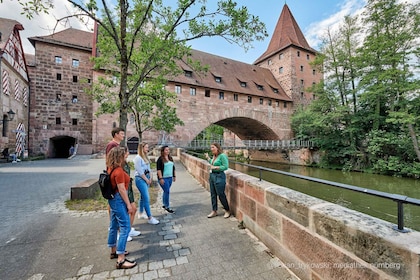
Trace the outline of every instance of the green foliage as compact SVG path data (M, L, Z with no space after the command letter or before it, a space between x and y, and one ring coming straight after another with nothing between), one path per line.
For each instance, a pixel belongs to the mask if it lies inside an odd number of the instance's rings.
M317 98L309 107L297 109L292 119L292 128L297 138L313 140L323 153L321 166L339 166L344 170L356 169L392 175L418 177L420 158L419 139L420 117L419 77L414 75L415 68L419 65L419 48L416 41L419 37L419 4L398 3L394 0L368 0L366 10L361 19L346 17L340 30L336 33L328 32L322 49L322 53L313 64L313 68L323 66L325 73L325 81L314 88ZM360 38L365 38L359 43Z

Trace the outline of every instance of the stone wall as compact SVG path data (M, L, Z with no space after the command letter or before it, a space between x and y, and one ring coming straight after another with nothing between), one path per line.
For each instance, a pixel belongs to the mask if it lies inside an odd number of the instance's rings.
M400 233L392 229L392 224L382 220L270 183L230 169L226 171L227 177L227 185L226 190L232 213L250 230L301 279L419 279L420 275L419 263L420 243L420 233L415 231L407 233ZM180 153L180 159L189 172L208 190L208 181L207 162L184 153Z

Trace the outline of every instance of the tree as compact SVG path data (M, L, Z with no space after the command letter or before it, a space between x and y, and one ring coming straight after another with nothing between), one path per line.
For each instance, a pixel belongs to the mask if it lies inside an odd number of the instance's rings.
M138 88L145 82L155 79L162 82L169 76L178 74L177 61L182 60L198 70L202 70L206 68L190 60L190 48L187 44L189 41L204 37L219 36L232 43L240 45L246 50L251 47L253 40L261 40L268 35L265 29L265 24L249 13L246 7L238 7L235 1L227 0L220 0L212 10L208 9L207 0L179 0L174 5L174 1L152 0L134 0L102 1L66 0L79 9L77 16L92 18L98 25L98 50L99 56L94 59L96 68L105 70L111 76L100 78L101 86L95 87L94 96L100 102L104 102L103 111L119 110L120 127L126 128L128 112L135 107L132 103L140 99L136 96L144 93ZM35 13L40 11L36 4L44 3L44 8L40 10L48 10L52 5L52 0L40 0L29 2L17 0ZM116 91L108 90L111 86L117 87ZM114 98L116 93L119 98Z

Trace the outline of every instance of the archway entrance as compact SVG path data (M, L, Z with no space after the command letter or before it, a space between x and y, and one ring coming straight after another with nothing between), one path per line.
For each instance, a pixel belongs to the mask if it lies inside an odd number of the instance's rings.
M139 143L139 138L137 137L132 137L127 140L127 146L129 150L130 154L137 154L138 147Z
M49 156L55 158L67 158L70 156L69 151L72 145L74 148L76 144L76 140L74 137L66 136L55 136L57 137L50 138L50 149Z

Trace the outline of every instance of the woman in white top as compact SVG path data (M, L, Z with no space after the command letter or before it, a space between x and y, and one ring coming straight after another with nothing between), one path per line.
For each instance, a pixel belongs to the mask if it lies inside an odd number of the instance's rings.
M148 144L143 142L139 144L138 149L138 153L133 160L135 169L135 182L138 189L141 195L139 202L138 213L139 218L143 216L143 210L145 210L148 219L148 223L153 224L159 224L159 221L152 216L151 213L150 207L149 186L151 185L152 181L150 169L150 161L147 155L149 148Z

